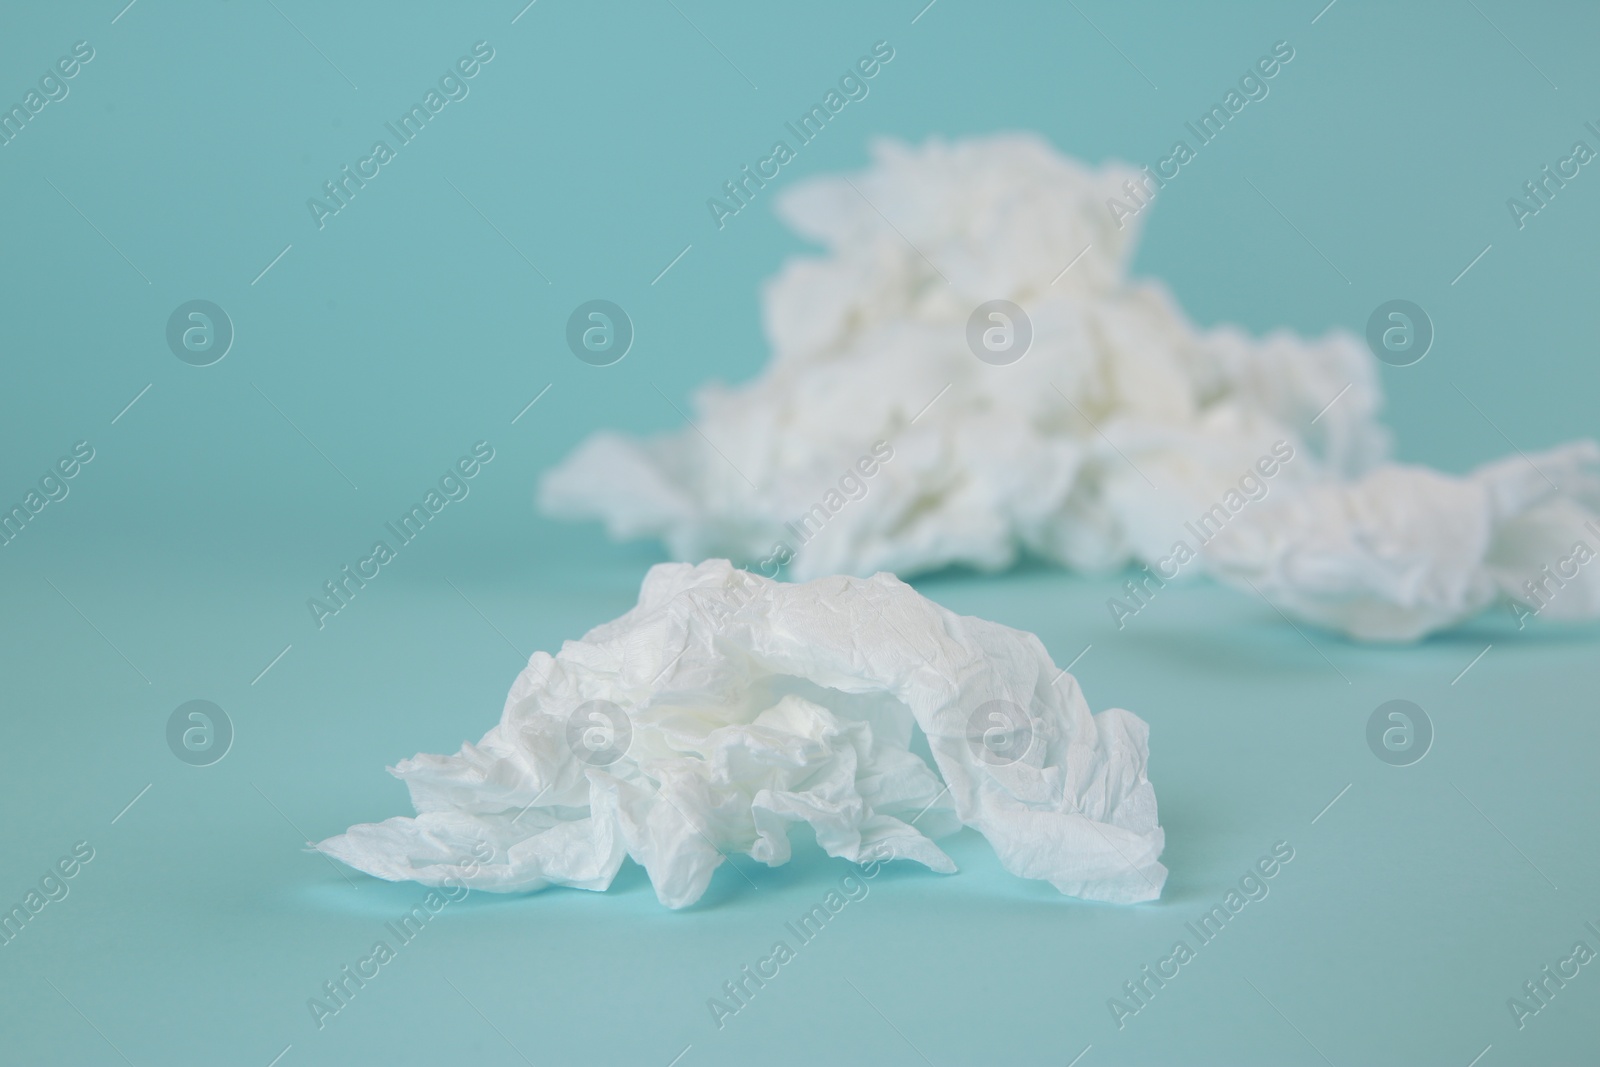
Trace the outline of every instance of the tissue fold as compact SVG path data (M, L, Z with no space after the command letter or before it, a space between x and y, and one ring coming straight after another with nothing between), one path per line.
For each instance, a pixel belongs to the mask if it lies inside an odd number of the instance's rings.
M1600 567L1586 567L1600 545L1600 446L1582 441L1546 453L1502 459L1460 479L1418 466L1383 465L1355 483L1318 486L1292 497L1267 501L1238 517L1208 545L1208 562L1221 580L1253 588L1284 612L1369 640L1410 640L1463 621L1501 599L1520 604L1519 618L1531 613L1549 619L1577 620L1600 616Z
M542 478L540 505L554 516L601 519L615 538L658 538L680 560L725 555L770 575L915 574L959 563L985 571L1009 567L1024 553L1085 571L1143 564L1171 579L1174 542L1185 539L1198 562L1184 572L1254 580L1283 612L1364 638L1403 641L1452 624L1498 601L1531 610L1548 598L1547 618L1596 618L1600 601L1589 592L1532 598L1506 575L1563 558L1523 558L1522 552L1555 548L1553 523L1574 534L1588 514L1568 485L1519 519L1484 500L1485 483L1384 465L1390 437L1376 417L1382 403L1377 361L1361 340L1341 330L1310 340L1281 329L1258 338L1233 327L1197 328L1158 282L1130 277L1130 261L1154 185L1142 172L1113 163L1093 169L1060 155L1034 135L1009 134L948 143L877 143L867 172L801 181L777 197L779 215L825 254L790 260L763 291L764 326L773 356L760 377L736 389L710 384L695 394L691 429L642 441L601 432ZM1184 522L1236 496L1241 477L1278 448L1293 454L1272 476L1270 517L1249 497L1249 535L1230 530L1226 563L1186 534ZM1021 358L998 366L978 356L969 327L977 308L997 299L1022 308L1032 340Z
M1006 870L1081 898L1122 903L1156 899L1166 878L1155 796L1146 774L1148 727L1120 708L1091 714L1074 678L1055 667L1037 637L990 622L953 614L889 575L827 578L798 585L769 581L716 560L698 565L662 564L648 573L635 608L550 655L536 652L510 690L499 725L452 756L420 755L390 769L408 785L417 816L355 826L315 847L378 878L503 891L532 890L555 884L604 891L628 855L645 868L661 903L678 909L699 900L716 869L735 852L775 867L790 859L789 827L805 821L826 853L860 863L907 858L946 874L956 866L933 840L965 824L986 836ZM937 773L912 749L917 728L925 736Z
M1129 279L1129 264L1142 215L1117 223L1105 204L1143 176L1119 164L1092 169L1059 155L1037 137L1017 134L915 148L882 141L866 173L804 181L780 196L777 209L793 229L825 246L826 255L791 260L764 289L764 321L773 359L758 379L734 389L710 385L696 393L694 428L643 441L604 432L593 437L541 481L541 504L552 515L603 519L613 536L660 538L679 559L725 556L752 563L777 557L796 578L887 569L904 576L959 563L990 571L1011 566L1024 551L1075 568L1106 570L1170 545L1170 529L1149 527L1178 506L1150 507L1151 488L1204 506L1280 439L1294 444L1298 458L1277 479L1283 485L1361 473L1386 454L1387 436L1374 419L1380 400L1375 362L1357 339L1343 332L1308 341L1282 331L1258 339L1232 327L1198 329L1158 282ZM967 334L976 307L999 298L1023 308L1033 337L1024 357L1008 366L992 366L976 358ZM858 461L880 442L871 476L861 476Z

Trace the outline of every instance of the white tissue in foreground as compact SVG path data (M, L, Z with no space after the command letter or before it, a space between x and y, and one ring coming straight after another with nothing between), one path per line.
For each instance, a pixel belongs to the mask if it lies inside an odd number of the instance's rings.
M956 866L932 840L966 823L986 835L1007 870L1085 899L1125 903L1157 898L1166 879L1155 795L1146 773L1148 727L1120 708L1091 715L1074 678L1058 670L1035 635L947 611L889 575L788 584L762 579L717 560L698 565L664 564L651 568L634 609L551 655L537 652L512 687L499 725L454 756L420 755L390 770L408 784L418 816L356 826L316 847L379 878L514 892L557 884L604 891L628 855L645 867L661 902L676 909L699 900L719 864L736 852L776 867L789 859L789 824L806 821L827 853L860 863L903 857L947 873ZM925 734L939 774L910 750L915 725Z

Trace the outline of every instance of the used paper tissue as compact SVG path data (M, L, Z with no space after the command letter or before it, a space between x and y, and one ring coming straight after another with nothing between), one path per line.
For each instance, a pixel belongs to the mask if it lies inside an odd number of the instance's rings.
M1210 545L1208 559L1214 573L1224 581L1253 588L1285 612L1370 640L1409 640L1462 621L1501 599L1512 601L1523 626L1531 615L1559 621L1600 617L1600 567L1587 567L1600 545L1600 446L1584 442L1540 454L1497 461L1459 479L1421 467L1385 464L1354 483L1329 483L1252 509L1227 526Z
M1091 714L1073 676L1056 668L1036 636L941 608L890 575L827 578L798 585L771 581L715 560L695 566L662 563L647 574L636 608L550 654L535 653L510 690L499 725L453 756L419 755L390 769L408 786L417 815L357 826L315 847L378 878L510 892L559 885L604 891L628 855L645 868L662 904L679 909L700 899L718 866L735 853L776 867L790 859L790 824L808 822L826 853L860 863L899 858L951 873L956 865L933 841L965 824L984 834L1007 870L1085 899L1126 903L1158 898L1166 877L1155 795L1146 773L1148 727L1120 708ZM916 729L924 735L935 767L912 751Z
M614 537L659 537L680 560L726 555L775 576L784 565L794 578L888 570L906 576L958 563L989 571L1011 566L1023 552L1087 571L1161 562L1186 520L1213 505L1262 457L1285 445L1295 456L1273 478L1274 507L1306 491L1327 536L1355 544L1364 531L1350 510L1315 501L1407 491L1380 469L1388 450L1377 361L1358 338L1340 330L1312 340L1281 330L1258 338L1232 327L1200 328L1188 320L1162 284L1129 275L1135 237L1150 213L1107 210L1146 183L1139 171L1114 164L1092 169L1060 155L1036 136L1012 134L918 147L881 142L866 173L802 181L778 197L778 211L794 230L824 247L824 255L791 260L765 288L762 311L773 358L758 379L737 388L708 385L695 395L694 428L642 442L607 432L591 437L541 481L540 504L555 516L602 519ZM1276 534L1234 539L1228 574L1272 572L1282 610L1368 638L1416 636L1516 594L1527 573L1489 597L1449 594L1442 610L1416 609L1416 589L1392 568L1367 569L1356 595L1369 609L1329 611L1313 606L1346 595L1320 586L1293 594L1305 571L1281 567L1285 540L1302 526L1283 518ZM976 309L998 299L1023 309L1031 339L1022 358L998 367L976 357L967 332ZM1454 589L1483 588L1473 550L1437 517L1408 525L1409 551L1435 554L1432 573ZM1213 569L1208 546L1191 573Z

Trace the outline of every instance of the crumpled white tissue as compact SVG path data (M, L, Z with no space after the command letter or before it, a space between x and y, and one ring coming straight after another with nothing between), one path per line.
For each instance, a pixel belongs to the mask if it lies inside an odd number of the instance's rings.
M1228 326L1203 331L1189 322L1161 284L1127 278L1139 218L1119 230L1104 203L1138 172L1119 165L1088 169L1030 135L1013 134L949 144L935 139L921 148L879 142L873 168L860 176L815 178L787 190L777 205L793 229L826 245L827 256L791 260L764 291L764 319L774 358L759 379L734 389L708 385L695 396L694 428L644 441L599 433L543 478L540 503L553 515L603 518L614 537L660 537L677 558L769 559L780 543L792 548L789 573L798 578L889 569L904 576L957 563L990 570L1008 567L1025 550L1072 567L1102 569L1126 564L1140 540L1124 498L1153 483L1182 486L1202 497L1226 485L1280 438L1296 443L1300 459L1283 472L1284 481L1360 472L1386 452L1374 362L1355 338L1340 332L1309 342L1282 331L1259 340ZM983 364L967 345L967 321L979 304L998 298L1014 301L1030 318L1034 337L1026 356L1008 367ZM814 537L802 543L789 526L826 496L876 440L893 455ZM1311 422L1343 390L1339 403Z
M1540 454L1496 461L1461 479L1418 466L1383 465L1353 484L1325 484L1245 511L1209 544L1207 560L1223 581L1253 588L1286 613L1369 640L1410 640L1467 619L1499 600L1513 600L1546 619L1577 620L1600 616L1600 567L1585 567L1600 542L1600 446L1581 442Z
M828 854L860 863L903 857L947 873L956 866L932 840L965 824L987 837L1007 870L1085 899L1125 903L1157 898L1165 879L1155 795L1146 773L1148 727L1120 708L1091 714L1073 677L1057 669L1036 636L941 608L888 574L790 584L766 580L716 560L697 565L661 564L646 575L637 607L550 655L536 652L509 692L500 724L453 756L419 755L390 769L407 784L418 816L354 826L316 848L377 877L509 892L561 885L604 891L628 855L645 868L662 904L679 909L701 898L716 868L735 852L776 867L790 859L789 826L805 821ZM912 751L914 726L924 733L938 774Z
M1404 489L1383 464L1388 451L1377 362L1361 340L1341 330L1311 341L1281 330L1258 339L1228 325L1203 330L1188 320L1161 284L1128 276L1135 239L1153 203L1118 226L1106 202L1144 181L1137 171L1114 163L1093 169L1060 155L1036 136L1009 134L956 142L878 143L866 173L807 180L779 195L778 211L794 230L824 246L825 255L791 260L765 288L762 307L773 358L760 377L735 389L709 384L694 396L693 428L647 440L597 433L542 479L540 505L553 516L602 519L614 538L658 537L676 559L729 556L771 575L867 574L884 568L906 577L958 563L989 571L1009 567L1025 552L1081 570L1167 560L1184 521L1211 507L1281 441L1294 452L1272 479L1273 506L1315 488L1306 505L1330 523L1317 535L1359 544L1364 530L1348 509L1316 504L1354 494L1398 515L1421 500L1377 500ZM1229 560L1229 573L1273 573L1282 610L1365 637L1419 635L1485 606L1478 548L1461 540L1463 529L1419 514L1406 525L1408 551L1432 556L1433 593L1413 587L1415 568L1367 567L1359 595L1336 592L1270 556ZM1032 346L1021 360L1001 367L979 361L967 344L967 321L979 304L996 299L1014 301L1032 321ZM1209 546L1184 576L1211 569ZM1328 598L1368 606L1327 609ZM1239 540L1265 548L1270 537Z

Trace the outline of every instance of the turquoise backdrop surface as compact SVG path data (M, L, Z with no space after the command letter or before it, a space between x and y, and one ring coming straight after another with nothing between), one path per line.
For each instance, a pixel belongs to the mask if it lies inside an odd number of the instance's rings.
M914 583L947 607L1037 632L1098 708L1123 705L1148 720L1171 878L1160 902L1126 908L1085 904L1007 875L973 832L950 840L958 875L887 868L731 1018L707 1007L853 868L807 845L778 870L736 856L696 907L670 913L631 863L609 893L474 894L442 912L330 1018L307 1007L425 894L336 867L303 844L410 808L384 766L481 736L526 657L626 611L658 550L538 516L536 477L592 430L673 431L700 382L748 380L765 362L759 286L804 245L776 221L773 196L802 176L863 167L871 141L1031 130L1083 160L1153 163L1277 41L1295 56L1148 211L1137 270L1164 279L1196 322L1359 332L1381 302L1416 301L1437 330L1425 360L1382 370L1398 457L1450 470L1596 433L1600 178L1586 165L1529 218L1506 203L1581 140L1600 149L1600 9L1577 3L979 3L963 0L763 5L686 0L311 4L305 0L100 0L0 12L0 509L38 489L48 501L0 551L0 910L39 905L0 948L0 1062L8 1064L723 1064L1572 1063L1599 1058L1600 966L1572 962L1578 941L1600 952L1598 630L1490 617L1408 648L1370 647L1287 625L1265 604L1201 582L1170 590L1119 631L1105 607L1120 581L1027 567L1001 576L944 573ZM412 545L321 628L306 603L479 441L494 457ZM881 41L894 58L749 206L719 225L706 203ZM636 336L621 362L596 368L567 350L567 317L591 298L625 308ZM1419 704L1435 731L1425 759L1392 767L1367 748L1367 719L1391 698ZM168 720L188 700L213 701L232 723L226 757L202 767L175 758ZM1293 857L1212 941L1186 932L1274 848ZM1196 955L1162 986L1144 979L1183 938ZM433 90L440 106L408 141L390 130Z

